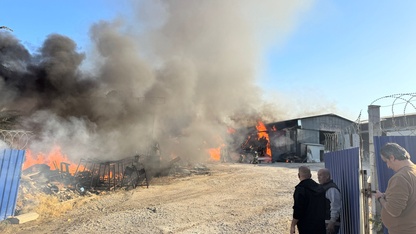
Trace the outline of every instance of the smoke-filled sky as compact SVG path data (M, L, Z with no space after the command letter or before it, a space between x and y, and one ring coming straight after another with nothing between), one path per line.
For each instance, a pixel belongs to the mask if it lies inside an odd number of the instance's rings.
M153 138L160 142L163 152L187 158L202 158L206 148L218 147L227 140L227 128L251 126L259 119L267 123L308 115L334 113L353 120L375 99L390 94L412 92L416 81L411 79L410 66L413 57L416 22L413 15L416 3L408 2L402 6L374 1L364 3L357 1L342 3L337 1L283 0L264 1L260 4L250 0L208 1L168 0L112 1L108 0L70 1L66 2L46 0L38 1L7 0L2 2L0 13L0 25L8 26L0 31L0 109L22 111L26 117L21 126L37 132L31 149L42 151L54 144L60 145L65 153L74 158L89 156L110 159L129 156L138 151L142 151L148 140Z

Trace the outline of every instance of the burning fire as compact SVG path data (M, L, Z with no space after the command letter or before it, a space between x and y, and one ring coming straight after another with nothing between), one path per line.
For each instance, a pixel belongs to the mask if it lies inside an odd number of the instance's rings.
M266 149L264 153L264 156L271 157L271 153L270 140L267 127L266 127L264 123L260 121L257 121L256 130L257 128L257 140L260 141L267 142L266 145ZM220 143L218 148L212 148L208 149L209 155L210 155L210 159L214 161L220 161L221 159L221 152L223 148L225 145L224 143ZM234 128L228 128L227 131L230 135L236 132ZM249 142L251 138L249 135L246 141L243 145L247 144L247 142ZM275 131L276 130L275 126L273 126L272 131L274 130ZM219 142L224 142L222 140L222 139L219 139Z
M221 143L219 148L212 148L208 149L208 153L210 154L210 159L214 161L220 161L221 157L221 149L226 146L224 143ZM233 134L237 131L233 128L229 127L228 126L227 133L232 134ZM220 142L222 142L224 141L219 137L218 137Z
M256 127L257 131L258 131L257 135L259 140L264 137L267 141L266 150L266 152L265 152L267 156L271 157L270 139L269 136L268 131L266 127L263 122L259 121L258 120Z
M62 169L60 167L61 163L65 163L69 164L68 169L71 174L75 173L77 167L75 164L71 163L67 156L65 155L61 152L61 148L58 146L54 146L51 151L47 154L40 153L36 155L35 155L30 151L32 150L26 150L26 152L25 157L26 157L25 161L23 165L23 170L28 168L36 164L44 164L48 165L52 170Z
M210 155L210 159L216 161L220 161L221 157L221 148L225 146L225 144L222 144L220 147L216 148L212 148L208 149L208 151Z
M221 147L217 147L219 148L212 148L208 149L210 155L210 159L215 161L219 161L221 157L220 151L221 153Z
M226 146L223 139L219 136L218 135L217 140L219 147L215 148L210 148L209 147L208 152L210 156L210 160L216 161L220 161L221 159L221 152L224 147L226 147ZM227 132L228 134L232 134L236 132L236 130L230 127L228 127Z

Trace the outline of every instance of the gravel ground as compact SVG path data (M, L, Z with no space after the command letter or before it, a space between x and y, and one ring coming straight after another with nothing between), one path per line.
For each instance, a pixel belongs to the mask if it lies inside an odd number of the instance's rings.
M280 163L255 165L249 164L229 164L214 163L207 165L211 172L206 175L194 175L186 177L166 177L156 178L151 181L149 188L140 187L133 190L111 192L105 195L85 197L76 200L72 210L52 219L42 217L34 221L18 225L4 225L0 230L4 233L131 233L179 233L183 234L196 233L288 233L292 214L292 195L295 185L299 182L297 176L297 169L301 164ZM317 180L316 171L323 167L323 163L308 164L312 171L313 179Z

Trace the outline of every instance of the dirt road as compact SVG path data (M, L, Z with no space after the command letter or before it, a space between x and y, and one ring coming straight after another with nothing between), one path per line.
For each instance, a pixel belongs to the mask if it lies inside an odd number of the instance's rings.
M151 233L260 233L288 233L292 212L292 194L295 186L298 182L297 169L300 164L275 163L254 165L250 164L224 164L216 163L207 165L211 172L206 175L196 175L178 178L170 177L156 178L152 180L149 188L137 188L133 190L112 192L106 195L87 197L75 202L72 210L53 219L43 218L20 225L8 225L2 232L9 233ZM316 171L323 167L323 163L308 164L316 181Z

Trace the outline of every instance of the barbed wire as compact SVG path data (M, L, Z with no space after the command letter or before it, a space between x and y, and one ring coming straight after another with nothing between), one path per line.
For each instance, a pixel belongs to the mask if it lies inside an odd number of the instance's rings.
M411 100L416 97L416 93L402 93L398 94L394 94L381 97L373 101L370 105L374 105L383 100L393 99L391 104L387 105L379 105L381 109L387 107L391 108L391 117L384 117L381 123L382 131L387 135L416 135L416 116L414 112L410 113L409 109L413 108L413 111L416 111L416 106L412 103L416 101L416 100ZM396 111L399 107L399 105L403 105L403 114L399 115Z
M30 140L34 135L32 132L23 130L4 130L0 129L0 141L3 141L8 147L16 149L26 149L27 146Z
M402 93L398 94L392 94L375 99L370 105L376 105L382 108L380 114L381 114L380 125L383 135L392 136L403 136L416 135L416 93ZM366 133L367 129L362 130L365 120L362 120L362 112L361 110L356 120L350 125L343 128L341 132L337 132L338 136L331 134L325 134L325 138L329 141L325 144L333 144L331 145L327 145L328 148L336 149L337 147L336 142L343 142L348 145L341 145L340 148L347 148L351 146L347 144L356 145L351 142L358 140L361 147L364 143L362 137ZM358 139L353 137L354 133L358 135ZM387 113L391 111L391 115Z

